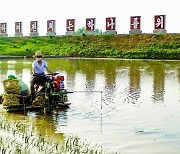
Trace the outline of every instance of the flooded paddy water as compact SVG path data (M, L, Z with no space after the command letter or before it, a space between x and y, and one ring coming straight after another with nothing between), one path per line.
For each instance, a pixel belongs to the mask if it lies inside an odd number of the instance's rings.
M86 59L47 59L48 64L51 69L65 76L65 88L74 93L68 94L68 98L71 103L70 107L66 109L53 112L52 115L46 115L40 112L34 111L30 111L25 114L21 113L6 113L0 112L1 118L11 122L28 122L28 126L34 126L33 131L38 134L41 130L45 130L44 136L48 136L50 140L61 140L63 145L64 136L73 134L94 144L102 145L103 149L110 151L117 151L122 154L161 154L180 154L180 89L180 61L162 61L140 60ZM17 60L1 60L0 65L0 93L3 93L2 81L7 78L8 75L13 74L20 78L29 85L31 78L31 64L33 60L29 59Z

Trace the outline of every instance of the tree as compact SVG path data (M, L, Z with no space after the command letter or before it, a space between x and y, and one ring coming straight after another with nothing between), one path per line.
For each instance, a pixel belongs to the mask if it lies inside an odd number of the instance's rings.
M76 35L81 35L86 34L86 28L84 27L77 29L76 33L75 31Z
M76 33L75 31L76 35L83 35L88 34L86 32L86 28L84 27L77 29ZM94 34L103 34L105 33L101 30L97 29L96 28L94 32L96 33Z

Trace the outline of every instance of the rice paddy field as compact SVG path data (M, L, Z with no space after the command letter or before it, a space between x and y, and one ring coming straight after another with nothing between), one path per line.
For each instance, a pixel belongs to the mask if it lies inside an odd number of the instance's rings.
M56 110L48 116L41 111L25 111L18 113L12 113L0 112L0 149L1 153L90 153L102 153L113 154L117 153L126 154L132 154L136 153L141 154L157 154L161 153L166 154L178 154L180 150L179 144L180 140L179 123L180 114L179 110L180 100L180 62L177 60L133 60L111 59L96 59L59 58L55 59L46 59L50 68L59 73L65 77L65 88L73 93L68 94L68 99L71 104L69 108ZM29 86L31 78L31 67L32 59L2 59L0 65L0 93L3 94L4 92L2 81L6 79L8 75L12 74L21 79Z

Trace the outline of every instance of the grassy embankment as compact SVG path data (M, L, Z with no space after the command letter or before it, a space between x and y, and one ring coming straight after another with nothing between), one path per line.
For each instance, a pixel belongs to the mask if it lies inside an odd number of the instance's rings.
M101 57L114 58L151 59L180 59L180 34L143 34L131 35L125 34L123 35L105 35L83 36L66 36L44 37L39 37L31 38L33 37L11 38L0 38L0 55L7 56L7 55L16 56L33 56L34 52L38 50L42 51L44 55L51 56L61 56L84 57L100 58Z

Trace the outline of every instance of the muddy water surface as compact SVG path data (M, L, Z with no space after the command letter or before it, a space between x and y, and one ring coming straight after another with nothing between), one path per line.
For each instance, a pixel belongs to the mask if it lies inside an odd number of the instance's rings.
M179 121L180 117L180 61L151 61L129 60L79 59L47 59L49 67L60 74L65 76L65 88L74 93L68 94L68 100L72 103L69 109L57 111L49 116L36 112L27 112L25 116L31 120L38 126L36 130L43 128L47 128L47 133L52 134L51 138L60 138L63 140L64 135L74 134L95 144L99 144L111 151L117 151L123 154L135 153L140 154L157 154L161 153L166 154L180 154L180 125ZM0 93L3 93L2 81L7 78L8 75L13 74L20 78L29 85L31 77L31 66L32 60L1 60L0 65ZM1 116L15 121L17 116L20 121L24 119L24 115L11 113L5 114L1 114Z

